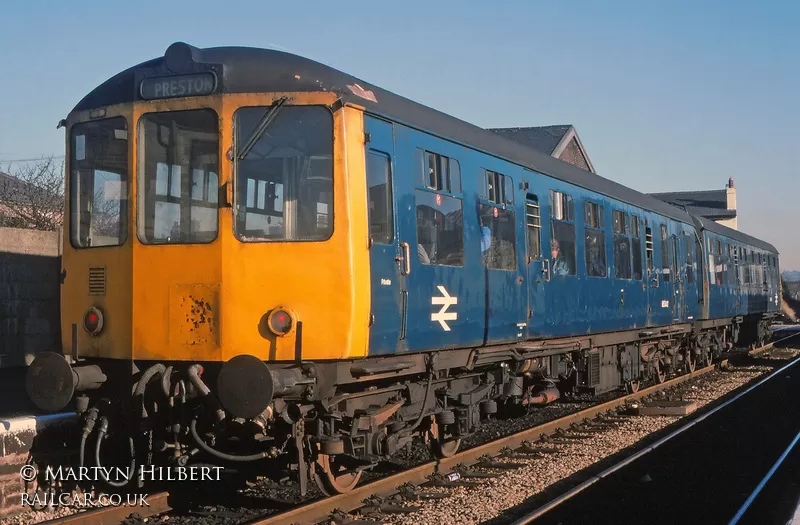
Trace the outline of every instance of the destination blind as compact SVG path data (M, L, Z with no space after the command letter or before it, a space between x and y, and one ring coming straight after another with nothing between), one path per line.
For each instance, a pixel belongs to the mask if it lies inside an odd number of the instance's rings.
M166 77L148 78L141 81L140 88L140 97L146 100L207 95L211 94L215 91L216 85L216 77L211 73L200 73L196 74Z

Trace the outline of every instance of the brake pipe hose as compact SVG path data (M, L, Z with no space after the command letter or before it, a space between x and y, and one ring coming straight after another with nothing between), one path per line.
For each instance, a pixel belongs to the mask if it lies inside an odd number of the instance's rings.
M204 442L197 432L196 426L197 420L193 419L190 424L190 429L192 436L200 448L206 452L212 455L225 460L239 462L247 462L260 460L269 456L269 452L263 452L246 456L240 456L228 454L214 449Z
M152 366L145 371L137 383L134 393L134 397L142 396L142 417L147 419L148 415L144 401L144 393L148 384L156 375L164 373L166 369L164 365L159 363Z
M129 437L131 460L129 474L128 478L121 482L116 482L109 479L106 475L105 470L102 465L100 457L100 453L102 441L107 437L108 421L106 417L101 417L100 422L100 426L95 447L95 460L96 464L99 468L99 474L102 480L112 486L118 488L124 487L126 485L130 482L130 476L135 474L136 459L135 456L135 447L133 437Z

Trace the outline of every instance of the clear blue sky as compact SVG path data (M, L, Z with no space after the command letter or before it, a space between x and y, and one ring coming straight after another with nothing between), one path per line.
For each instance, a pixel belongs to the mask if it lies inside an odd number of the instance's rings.
M483 127L574 124L599 174L644 192L722 188L732 176L738 191L739 229L774 243L782 253L782 269L800 269L800 245L796 231L800 222L800 66L800 3L781 0L756 3L742 1L490 2L325 2L213 1L59 2L33 0L4 3L0 23L0 47L3 51L0 102L0 166L7 167L8 160L64 152L64 133L55 126L90 89L130 65L161 55L174 40L198 46L238 45L281 48L323 62L370 82Z

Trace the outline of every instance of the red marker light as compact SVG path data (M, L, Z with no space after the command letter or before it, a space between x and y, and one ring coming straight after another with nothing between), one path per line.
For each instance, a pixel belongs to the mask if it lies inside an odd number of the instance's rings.
M101 310L96 307L91 307L84 316L83 323L84 329L91 335L97 335L102 331L104 318Z
M293 323L292 319L289 313L279 308L270 313L268 319L268 325L271 331L277 335L282 336L287 334L291 330Z

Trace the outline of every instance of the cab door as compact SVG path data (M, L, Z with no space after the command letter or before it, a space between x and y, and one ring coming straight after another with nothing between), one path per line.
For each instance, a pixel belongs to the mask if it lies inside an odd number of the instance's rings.
M371 302L369 348L370 355L395 353L404 336L404 314L405 283L401 269L405 261L401 259L396 227L394 197L393 127L391 123L365 115L365 163L368 195L370 280L370 298Z

